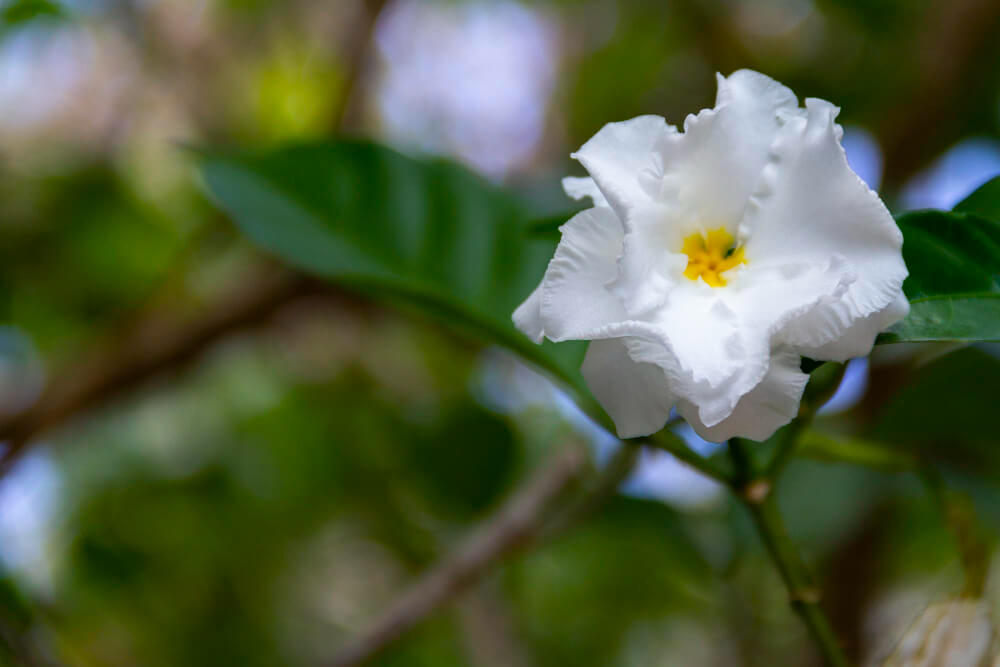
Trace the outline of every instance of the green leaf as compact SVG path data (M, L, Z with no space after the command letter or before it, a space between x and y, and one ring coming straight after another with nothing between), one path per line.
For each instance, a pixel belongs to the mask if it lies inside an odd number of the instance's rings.
M996 176L981 186L953 208L954 211L963 213L972 214L989 220L1000 221L1000 176Z
M926 297L911 301L911 310L908 316L879 339L880 343L950 341L967 342L1000 341L1000 294L986 293L966 296L948 296Z
M59 4L46 0L15 0L0 9L0 33L9 28L14 28L33 20L45 18L50 19L65 18L65 12Z
M902 287L912 306L909 315L879 338L880 343L928 341L1000 341L1000 222L968 213L927 210L903 214L896 219L904 236L903 255L910 274Z
M526 229L527 234L532 237L542 239L547 239L557 243L561 237L560 228L581 210L573 210L533 220L527 224Z
M995 475L1000 468L1000 450L997 446L996 398L1000 393L1000 359L979 347L967 347L929 362L909 376L905 385L886 402L863 437L891 444L907 451L919 451L936 460L946 460L982 474Z
M377 297L416 306L486 341L509 347L579 389L583 386L578 372L583 344L535 345L512 326L511 313L538 284L555 247L553 241L532 238L525 232L528 218L517 200L458 165L442 160L417 160L367 141L302 145L268 152L244 153L199 153L201 172L212 195L251 239L296 267Z

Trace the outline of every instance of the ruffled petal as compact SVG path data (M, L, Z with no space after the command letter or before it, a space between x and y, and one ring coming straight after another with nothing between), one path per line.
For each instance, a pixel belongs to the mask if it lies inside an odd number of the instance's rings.
M562 184L564 190L568 196L575 200L581 200L585 198L590 198L594 206L609 206L608 202L592 178L588 177L563 177Z
M778 115L795 112L797 100L790 90L765 75L741 69L727 78L719 76L716 107L688 117L683 132L663 132L656 144L651 168L641 173L640 182L655 196L638 198L622 218L626 232L619 278L613 286L631 316L638 317L663 305L671 289L685 280L682 276L688 258L680 252L684 237L724 227L736 237L744 210L768 159L768 150L781 128Z
M747 202L758 182L762 170L768 159L768 151L780 129L779 114L797 109L797 99L791 90L763 74L747 70L740 70L727 77L718 76L716 107L687 117L683 133L663 134L656 147L661 173L659 199L673 202L684 223L678 233L685 235L702 228L725 226L735 233Z
M614 338L590 342L581 370L590 390L614 422L619 437L626 438L645 436L661 430L667 421L674 401L664 371L655 365L634 362L629 355L623 338Z
M627 319L621 303L606 287L617 275L617 259L621 252L622 242L622 225L611 209L606 207L594 207L578 214L561 227L562 239L547 269L541 288L540 318L546 336L555 341L595 338L600 329Z
M815 359L842 362L852 358L867 356L871 351L877 335L905 317L909 311L909 303L902 293L884 309L857 320L836 339L818 347L803 347L798 350L802 355ZM809 317L816 317L815 313Z
M714 289L702 283L695 283L691 282L672 292L666 305L652 321L661 334L662 340L669 341L669 347L679 366L694 383L702 382L714 388L730 381L745 363L747 351L744 347L737 315L721 300L716 297Z
M692 427L700 437L712 442L722 442L733 437L742 437L758 441L766 440L779 428L790 422L797 414L803 392L809 377L800 370L800 356L789 350L780 350L772 354L768 371L760 383L740 399L732 413L725 419L711 426L704 423L696 406L688 401L680 401L677 406L678 411Z
M767 349L751 351L746 349L730 313L718 302L706 312L698 313L696 304L692 302L688 313L700 318L699 322L688 324L685 336L677 335L678 329L666 329L660 324L640 323L632 322L617 329L616 333L629 335L626 341L631 358L637 362L649 363L659 366L667 376L673 394L698 406L700 420L710 425L720 422L731 414L741 397L753 388L763 376L767 367ZM681 321L679 328L686 326Z
M618 262L618 276L609 287L618 297L631 317L638 318L664 305L672 289L685 280L682 275L688 260L686 255L675 251L680 248L680 236L676 231L677 225L671 223L674 213L667 207L658 203L653 203L640 210L634 211L631 216L632 231L625 234L623 241L623 252Z
M843 293L817 299L811 308L783 324L781 339L790 346L818 348L840 337L858 320L883 310L897 298L907 273L900 250L903 236L880 199L850 170L839 142L840 130L833 121L838 110L827 102L809 98L806 114L789 115L772 149L772 159L764 169L758 192L752 197L745 218L747 273L775 270L799 271L794 267L841 265ZM799 276L794 274L787 283L790 290Z
M628 210L651 200L642 182L644 173L653 167L653 145L665 134L676 132L661 116L645 115L626 121L607 124L573 155L587 170L619 218L624 219Z
M543 340L545 333L542 325L541 314L541 305L542 287L540 284L514 312L512 318L514 325L534 342L540 344Z

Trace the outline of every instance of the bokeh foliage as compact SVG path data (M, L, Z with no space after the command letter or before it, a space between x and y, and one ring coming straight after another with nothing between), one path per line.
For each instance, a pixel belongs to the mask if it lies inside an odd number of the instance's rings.
M334 288L312 289L203 350L51 430L23 462L44 467L59 483L42 559L7 563L0 584L0 656L12 664L128 665L315 664L331 654L504 499L558 445L590 437L548 401L526 404L510 397L547 393L502 355L483 352L483 340L513 346L573 382L581 348L531 348L510 328L509 311L530 291L551 251L551 241L520 234L520 226L567 207L553 176L578 171L565 156L605 122L653 111L675 122L712 101L715 72L751 66L780 78L803 96L825 96L843 107L841 123L867 129L883 149L885 196L897 211L902 187L948 147L966 138L999 138L1000 11L990 2L643 2L526 2L556 26L562 61L538 155L497 186L452 163L361 142L334 143L352 63L360 2L208 2L199 16L183 3L47 3L17 0L2 5L0 45L59 30L78 31L108 48L111 78L123 62L134 68L126 96L98 109L99 85L32 129L0 126L0 335L16 332L32 341L38 359L4 369L4 392L33 386L41 363L50 387L69 387L87 374L91 350L115 350L123 339L155 347L174 321L197 321L228 307L230 291L272 275L276 266L233 225L296 266L338 280ZM720 498L691 506L621 495L571 532L518 556L378 658L384 665L808 664L815 659L740 508ZM958 590L962 576L948 522L913 471L891 472L796 459L778 493L791 528L826 583L835 624L856 656L884 647L922 604ZM816 425L825 435L912 454L973 500L988 544L1000 515L998 438L993 414L1000 368L995 346L880 346L859 404ZM957 215L921 212L899 220L939 236L906 249L945 292L996 293L996 183ZM353 132L380 138L380 114L372 101L380 64L375 57L354 89ZM949 220L980 217L992 241L947 233ZM974 256L955 271L932 272L957 255L954 244ZM352 230L348 243L316 233L332 225ZM464 307L475 317L452 319Z

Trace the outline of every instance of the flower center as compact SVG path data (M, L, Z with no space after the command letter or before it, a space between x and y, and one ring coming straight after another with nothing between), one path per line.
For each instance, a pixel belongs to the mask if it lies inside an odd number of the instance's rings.
M734 247L735 238L723 228L708 231L706 235L697 232L684 239L682 251L689 259L684 276L695 282L700 276L711 287L722 287L727 284L720 274L746 261L743 247Z

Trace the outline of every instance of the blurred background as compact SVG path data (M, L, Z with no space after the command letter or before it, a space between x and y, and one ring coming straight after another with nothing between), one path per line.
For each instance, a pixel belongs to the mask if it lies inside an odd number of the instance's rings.
M425 320L295 276L255 250L208 200L191 159L196 146L263 147L340 135L369 136L405 152L453 157L551 214L571 207L557 186L562 175L583 173L567 156L606 122L656 112L674 123L714 102L715 73L750 67L783 81L799 95L826 98L843 107L844 142L852 167L897 210L951 206L1000 170L1000 4L994 0L564 0L0 0L0 435L11 461L0 480L0 663L42 665L321 665L562 447L582 447L588 468L599 467L618 446L547 381L499 349L481 349ZM645 454L622 491L570 530L519 553L374 659L377 665L809 665L818 660L742 510L724 492L665 454ZM817 569L835 625L856 659L883 656L922 609L961 590L962 574L949 520L916 473L795 460L778 493L793 535ZM919 454L967 501L980 542L992 545L1000 516L1000 453L995 411L1000 391L1000 355L994 347L883 347L869 360L854 361L818 428ZM703 453L714 450L681 426L680 433ZM1000 600L991 578L988 599Z

